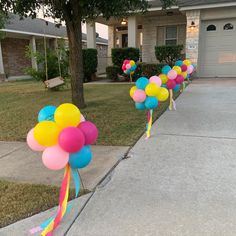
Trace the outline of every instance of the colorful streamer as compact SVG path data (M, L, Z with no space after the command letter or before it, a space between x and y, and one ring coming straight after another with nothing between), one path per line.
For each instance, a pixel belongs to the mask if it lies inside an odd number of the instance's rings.
M149 111L148 109L148 118L147 129L147 133L146 131L147 136L146 139L150 138L151 134L152 121L153 111L151 108Z
M68 203L68 199L70 183L70 179L71 171L74 179L75 189L76 195L75 193L75 198L77 198L79 194L80 184L79 180L79 176L77 170L73 169L68 165L67 165L65 169L64 176L61 187L60 191L59 206L57 214L44 222L39 226L36 227L30 230L30 233L33 234L43 230L43 231L41 235L44 236L49 236L53 235L53 232L66 214L70 212L72 208L72 204Z

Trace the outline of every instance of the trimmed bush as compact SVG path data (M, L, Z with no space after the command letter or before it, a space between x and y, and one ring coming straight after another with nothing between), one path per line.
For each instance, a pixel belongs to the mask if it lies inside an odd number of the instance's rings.
M143 76L147 76L149 78L152 76L161 74L162 67L165 65L161 64L147 63L143 63L142 66L142 72Z
M94 76L94 75L97 71L98 60L97 55L97 49L94 49L90 48L88 49L83 49L83 56L84 74L84 82L88 82L92 80L92 76Z
M113 64L121 68L124 60L126 59L133 60L137 62L139 59L139 49L137 48L113 48L112 51L112 60Z
M115 65L111 66L108 66L106 69L106 71L107 79L115 81L118 80L118 76L116 75L121 74L122 74L122 71L120 67Z
M183 49L183 45L174 45L172 46L156 46L155 49L155 54L157 59L160 63L169 64L167 65L173 66L176 60L180 59L181 57L181 52Z

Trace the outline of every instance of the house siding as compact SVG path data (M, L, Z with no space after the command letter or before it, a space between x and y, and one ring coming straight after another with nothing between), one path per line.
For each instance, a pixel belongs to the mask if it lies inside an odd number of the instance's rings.
M176 25L178 26L178 43L180 44L184 44L185 46L185 36L186 16L184 15L175 15L171 16L161 16L143 17L143 47L142 60L145 62L157 62L155 55L155 46L158 45L164 45L164 38L165 26Z
M10 38L6 38L1 41L2 47L3 62L4 66L5 73L8 77L11 76L20 76L25 75L24 70L25 68L30 67L32 66L31 59L26 58L26 46L29 46L30 42L31 41L26 39Z

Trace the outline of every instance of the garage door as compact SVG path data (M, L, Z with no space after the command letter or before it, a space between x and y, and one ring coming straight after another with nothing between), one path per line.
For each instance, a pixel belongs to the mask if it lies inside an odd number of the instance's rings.
M201 77L236 77L236 18L232 19L218 20L204 21L202 22L200 38L200 47L199 62L200 68L199 72Z

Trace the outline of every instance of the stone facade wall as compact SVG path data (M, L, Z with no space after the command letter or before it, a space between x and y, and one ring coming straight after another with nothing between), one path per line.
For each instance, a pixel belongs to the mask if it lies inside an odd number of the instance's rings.
M161 45L161 43L158 43L158 39L162 38L158 33L158 29L159 27L172 26L185 26L186 24L186 16L181 14L177 15L169 16L159 16L143 17L143 49L142 58L144 62L157 62L155 55L155 46L157 45ZM176 39L178 40L178 44L185 44L185 38L181 37L181 40L180 38Z
M201 22L200 17L200 10L195 10L193 11L187 11L186 14L187 19L186 38L186 58L190 59L193 62L191 63L197 64L198 62L199 47L199 43L200 25ZM191 28L191 23L193 22L195 23L195 27L193 28Z
M10 76L20 76L25 75L24 70L27 67L31 67L32 65L31 60L27 58L25 54L26 50L26 46L29 46L30 42L30 40L24 39L10 38L6 38L1 41L2 49L3 61L5 74L9 77Z

